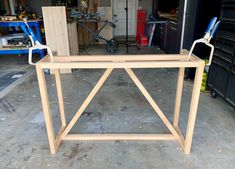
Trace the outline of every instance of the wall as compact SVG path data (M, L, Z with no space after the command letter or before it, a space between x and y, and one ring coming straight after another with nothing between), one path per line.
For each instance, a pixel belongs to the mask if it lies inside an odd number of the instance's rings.
M152 13L153 0L139 0L139 8L141 5L142 8L147 10L148 14L148 15Z
M141 5L142 8L147 10L149 16L150 13L152 13L153 0L139 0L139 8ZM111 0L100 0L100 6L106 6L106 7L111 5Z
M29 6L31 10L38 13L38 15L42 16L42 6L51 6L52 4L52 0L25 0L25 4Z

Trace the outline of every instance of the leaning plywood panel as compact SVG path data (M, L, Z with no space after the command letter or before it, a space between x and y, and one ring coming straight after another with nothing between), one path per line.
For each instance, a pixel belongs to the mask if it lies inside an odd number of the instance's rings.
M65 7L42 7L43 16L46 39L46 42L53 52L60 56L68 56L70 55L69 42L68 33L66 16L66 12ZM61 70L62 73L71 73L71 69L67 69L65 70Z
M105 15L101 16L101 20L103 21L107 20L112 21L112 7L99 7L98 6L97 11L102 13ZM100 34L102 37L109 40L113 38L113 28L110 26L106 26L102 31ZM103 26L104 22L99 22L98 25L98 29L99 29ZM100 44L104 44L104 41L100 40L99 43Z
M75 21L72 22L69 22L68 25L68 31L69 41L70 51L70 55L77 55L79 52L78 36L78 34L77 25Z

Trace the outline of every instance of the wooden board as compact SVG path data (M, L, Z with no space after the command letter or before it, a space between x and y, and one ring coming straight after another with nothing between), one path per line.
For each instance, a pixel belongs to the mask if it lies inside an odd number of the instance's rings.
M44 24L46 39L47 46L49 46L53 52L54 53L55 53L59 56L65 56L65 57L70 55L69 43L68 34L67 23L66 16L66 12L65 7L42 7L43 16ZM71 73L71 69L64 69L66 70L61 70L61 73Z
M70 55L77 55L79 52L78 36L78 32L77 25L75 21L68 23L68 29L69 43L70 51Z
M86 30L85 30L79 26L78 27L78 32L79 46L85 47L83 46L86 45L90 42L90 41L92 37L90 33ZM87 27L93 31L96 31L97 29L97 23L93 23L85 22L84 23Z
M105 21L106 20L112 21L113 14L112 9L112 7L99 7L98 6L97 11L104 11L105 13L105 15L103 16L101 16L101 20ZM109 26L106 26L100 34L102 37L109 40L113 38L113 29L112 27L108 25ZM99 22L98 25L98 31L101 28L104 23L103 22ZM100 39L99 44L105 44L105 42L101 40Z
M83 29L79 26L78 27L78 37L79 45L83 47L89 43L92 38L91 34L87 31ZM88 3L88 10L89 12L93 12L93 13L97 12L97 8L99 5L99 0L89 0ZM97 29L97 23L85 22L84 21L84 25L85 25L90 29L93 31L96 31Z

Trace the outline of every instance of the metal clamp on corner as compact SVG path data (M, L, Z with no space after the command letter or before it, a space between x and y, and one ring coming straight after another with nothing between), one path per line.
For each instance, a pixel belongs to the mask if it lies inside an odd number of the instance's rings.
M36 49L41 50L46 49L49 56L50 56L52 63L54 60L53 55L51 50L50 47L46 46L47 45L42 45L38 40L34 34L33 30L31 29L27 23L27 19L25 17L24 20L25 25L21 25L22 30L23 30L30 39L32 45L33 46L29 48L28 61L28 62L30 65L34 65L36 64L32 62L32 56L33 50L38 50Z
M210 22L208 27L203 38L199 39L194 41L189 53L187 60L188 62L190 58L197 43L203 43L211 48L211 50L208 64L206 65L209 66L210 66L212 61L214 51L214 47L211 43L210 45L210 41L213 37L216 31L217 30L220 23L220 21L217 22L217 17L213 17Z

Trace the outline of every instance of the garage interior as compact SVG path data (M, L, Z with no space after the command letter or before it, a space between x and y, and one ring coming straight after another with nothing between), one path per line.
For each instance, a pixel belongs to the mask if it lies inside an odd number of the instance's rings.
M207 1L199 0L192 1L186 0L57 0L2 0L0 4L0 125L0 168L5 169L20 168L24 169L65 168L128 168L165 169L169 168L182 169L223 169L233 169L235 164L235 110L235 0L211 0ZM178 141L154 140L149 141L143 137L137 139L85 140L76 140L72 141L62 140L56 152L52 155L50 137L48 133L48 122L45 115L45 100L49 100L49 104L53 125L53 132L58 133L63 122L61 118L61 98L63 101L64 111L68 122L72 120L76 112L93 89L105 71L106 67L95 60L85 61L75 68L69 66L78 62L57 63L60 68L60 76L57 76L57 67L50 69L42 69L45 77L48 97L42 96L43 90L38 71L41 63L48 61L49 51L38 49L32 52L32 61L36 66L29 63L29 48L35 45L26 30L28 24L35 36L33 40L49 47L55 57L60 56L62 60L70 59L75 60L98 57L115 58L109 65L120 66L114 69L104 84L84 110L78 120L69 133L94 134L171 134L169 129L155 112L153 104L146 96L148 92L167 117L170 123L174 123L178 83L177 77L182 67L176 65L169 68L165 66L149 68L145 59L138 59L144 57L182 57L187 55L194 41L204 37L208 24L213 17L217 17L220 22L218 29L210 42L215 48L211 65L204 68L203 76L199 77L195 68L186 68L182 75L183 86L180 110L179 126L182 130L182 135L187 138L188 124L191 118L192 104L196 107L196 121L193 136L191 152L187 154ZM211 49L201 42L193 49L193 54L208 64ZM202 78L200 86L200 98L198 106L193 96L195 81ZM136 83L124 70L132 70L138 77L141 84ZM59 96L57 80L61 76L63 96ZM130 62L123 61L122 57L134 57L138 60ZM139 88L142 84L146 88L147 93ZM142 61L140 68L134 65ZM53 66L53 62L44 64ZM107 60L104 64L109 64Z

